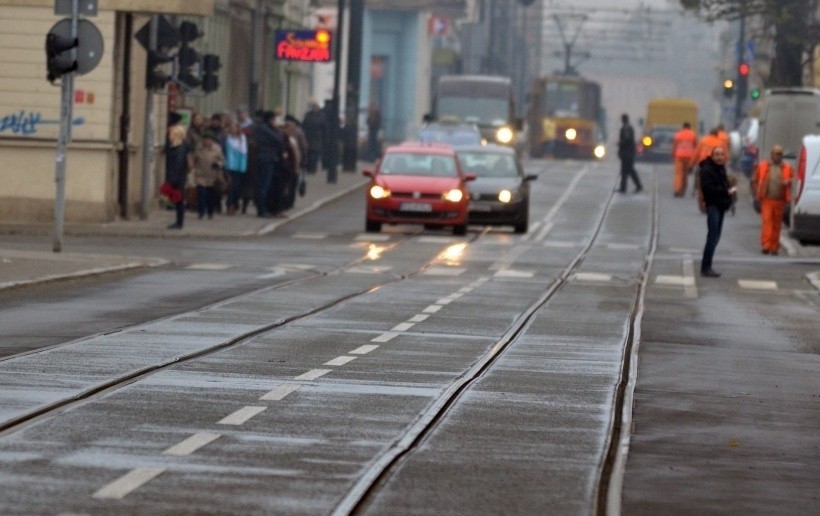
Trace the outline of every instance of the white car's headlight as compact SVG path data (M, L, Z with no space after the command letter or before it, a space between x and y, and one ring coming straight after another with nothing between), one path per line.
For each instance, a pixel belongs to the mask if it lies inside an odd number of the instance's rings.
M510 143L513 139L514 135L512 130L508 127L502 127L497 130L496 135L496 139L501 143L505 144Z
M375 185L371 187L369 192L371 197L374 199L381 199L386 198L390 196L390 191L386 189L379 185Z
M565 131L565 136L568 141L573 141L577 138L577 133L576 129L572 128L570 128Z
M599 159L603 159L605 157L606 153L606 149L604 145L597 145L594 149L594 153L595 157Z
M504 190L500 191L498 195L498 200L503 203L509 203L512 199L512 193L508 190Z
M451 202L459 202L463 199L464 193L459 189L451 189L443 194L444 199Z

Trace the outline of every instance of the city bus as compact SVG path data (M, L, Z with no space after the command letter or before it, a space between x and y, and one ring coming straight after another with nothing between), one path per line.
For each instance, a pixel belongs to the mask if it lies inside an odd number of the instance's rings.
M605 113L601 105L601 89L598 83L576 76L547 76L535 79L532 87L528 115L530 139L530 155L535 158L547 156L563 158L602 159L605 155Z
M481 132L483 138L486 142L500 144L518 149L521 144L519 136L523 122L515 117L515 104L511 79L507 77L483 75L445 75L439 79L435 98L434 115L441 121L455 121L475 124Z

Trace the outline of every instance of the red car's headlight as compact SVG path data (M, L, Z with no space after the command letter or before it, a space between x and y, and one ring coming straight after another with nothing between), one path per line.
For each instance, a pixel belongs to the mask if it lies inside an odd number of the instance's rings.
M374 199L382 199L390 197L391 194L389 190L386 189L379 185L373 185L369 191L369 195Z
M443 194L443 198L448 201L457 203L461 201L464 197L464 193L459 189L455 188L448 191Z

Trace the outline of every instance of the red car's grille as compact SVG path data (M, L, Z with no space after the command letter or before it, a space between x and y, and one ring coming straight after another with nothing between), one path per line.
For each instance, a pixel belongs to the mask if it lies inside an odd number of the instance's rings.
M415 192L396 192L394 191L390 193L394 197L404 199L422 199L431 200L439 199L443 196L440 194L420 193L418 197L417 197Z

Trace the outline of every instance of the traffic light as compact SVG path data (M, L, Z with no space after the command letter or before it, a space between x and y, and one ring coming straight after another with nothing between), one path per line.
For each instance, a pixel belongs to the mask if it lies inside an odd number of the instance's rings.
M723 83L723 93L724 97L731 98L734 93L734 81L730 79L725 79Z
M47 58L47 79L52 83L64 74L76 71L78 68L78 62L72 55L72 49L78 48L79 42L78 38L73 38L62 36L53 32L49 32L46 37L45 47Z
M163 89L172 77L159 68L163 64L174 60L173 56L165 55L158 51L153 51L149 50L147 54L146 85L146 89Z
M750 98L753 100L757 100L759 99L761 94L759 88L752 88L750 92Z
M749 76L750 68L748 64L744 62L745 63L740 63L738 67L738 72L740 77L745 77Z
M191 42L197 39L203 35L195 23L188 21L184 21L179 25L180 47L177 56L177 72L176 77L178 82L190 89L199 87L202 82L197 73L197 69L200 61L200 56L194 49L189 46Z
M202 88L203 92L208 93L215 91L219 88L219 82L216 73L221 67L220 59L218 55L212 54L204 54L202 61L202 70L203 74L202 79Z

